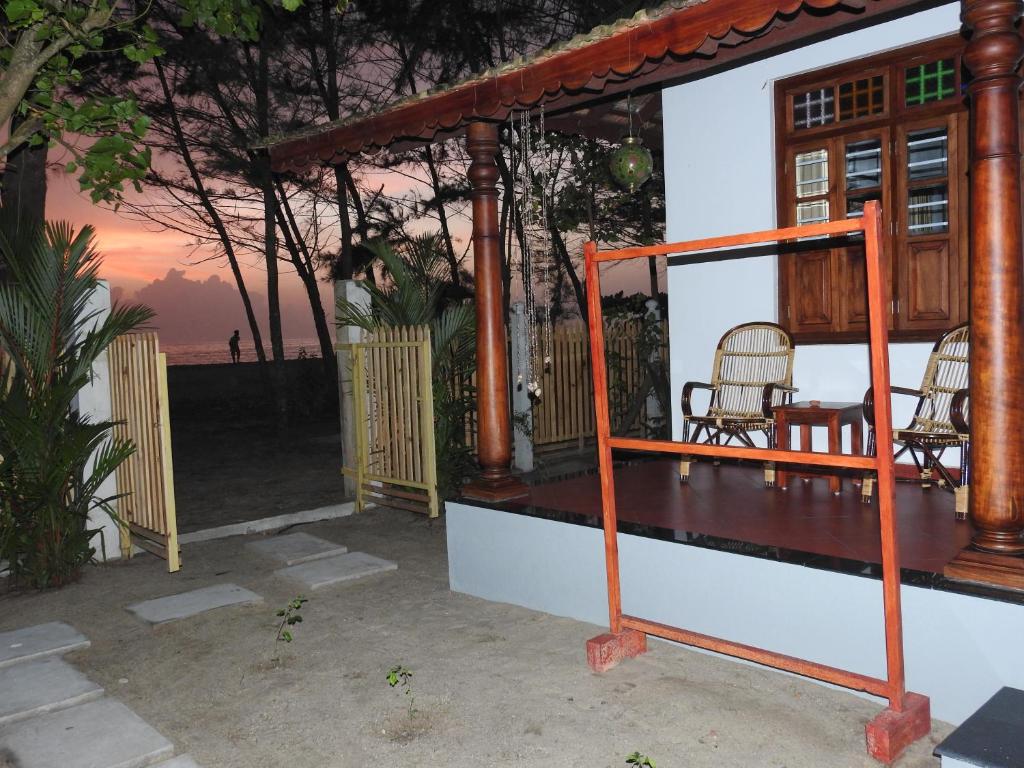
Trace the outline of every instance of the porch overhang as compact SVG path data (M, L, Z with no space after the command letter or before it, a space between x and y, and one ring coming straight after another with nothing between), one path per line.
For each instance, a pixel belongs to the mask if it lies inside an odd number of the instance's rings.
M586 119L572 116L574 111L626 92L655 89L752 56L833 35L937 4L932 0L671 0L653 10L640 12L629 19L598 28L536 54L472 76L456 84L414 95L374 112L312 126L291 135L268 139L266 143L275 172L298 171L313 165L339 163L361 153L408 148L461 135L472 121L504 121L512 111L545 106L551 127L587 133Z

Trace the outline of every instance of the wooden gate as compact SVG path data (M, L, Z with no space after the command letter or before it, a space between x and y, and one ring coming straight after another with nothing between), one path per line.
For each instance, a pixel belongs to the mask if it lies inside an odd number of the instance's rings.
M356 507L360 512L368 501L426 513L433 519L439 512L434 435L431 340L428 326L381 328L367 341L339 346L352 351L353 383L356 424L356 467L345 467L343 471L356 477L357 494Z
M137 451L117 469L118 511L121 522L121 549L124 557L130 557L133 543L167 560L169 572L174 572L180 569L180 553L177 536L169 419L166 355L160 352L156 332L141 332L119 336L109 348L110 385L115 437L134 442Z

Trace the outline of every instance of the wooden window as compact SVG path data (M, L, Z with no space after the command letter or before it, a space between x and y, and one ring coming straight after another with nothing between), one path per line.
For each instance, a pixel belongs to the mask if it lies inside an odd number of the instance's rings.
M776 86L777 156L780 226L801 225L843 217L861 216L867 200L881 201L884 239L893 296L890 332L894 339L927 339L966 320L966 108L961 98L961 39L957 36L779 82ZM863 247L854 242L845 247L817 249L812 239L799 243L795 253L780 257L779 320L801 343L861 341L866 337L866 293Z

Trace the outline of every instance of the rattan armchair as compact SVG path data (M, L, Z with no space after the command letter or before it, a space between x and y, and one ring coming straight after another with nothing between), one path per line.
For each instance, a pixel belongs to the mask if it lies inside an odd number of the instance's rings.
M970 441L968 418L969 326L965 324L946 332L935 344L929 358L920 388L891 387L893 394L916 397L918 401L912 420L906 427L894 429L892 439L896 446L896 458L908 452L917 468L923 487L928 488L936 484L956 494L956 517L966 518L969 487L969 463ZM864 414L869 426L867 453L875 454L877 439L873 421L873 391L869 388L864 399ZM942 453L948 448L960 448L960 478L955 478L941 462ZM873 490L873 476L864 478L862 494L865 503L870 502Z
M765 322L756 322L735 326L722 336L716 350L710 382L687 382L683 387L681 403L683 415L683 442L724 445L735 439L741 445L754 447L753 434L763 434L769 447L775 447L775 423L772 407L792 401L792 394L796 391L792 386L794 351L792 336L778 324ZM694 389L711 390L710 404L705 415L693 415L691 400ZM691 457L684 456L680 458L679 471L681 482L688 482ZM765 464L765 485L771 488L775 483L774 464Z

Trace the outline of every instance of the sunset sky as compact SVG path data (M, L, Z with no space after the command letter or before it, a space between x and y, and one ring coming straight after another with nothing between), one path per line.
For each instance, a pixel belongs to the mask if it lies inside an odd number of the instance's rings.
M88 196L78 191L77 181L58 170L50 173L48 181L47 219L70 221L77 229L90 223L96 231L97 246L104 258L101 273L115 291L120 288L127 299L139 298L158 312L156 323L164 342L174 344L225 340L234 328L240 328L244 339L249 336L244 310L225 259L203 261L204 253L196 252L190 238L176 231L162 230L150 222L141 221L125 211L116 212L109 206L93 205ZM315 337L308 301L298 278L286 263L281 263L281 293L283 333L287 339L310 339ZM647 266L638 263L616 268L602 283L606 291L648 292ZM258 257L250 257L242 270L265 336L266 332L266 278ZM373 177L371 186L378 189L383 183L391 193L410 188L411 182L400 174L382 173ZM455 215L452 227L464 249L469 232L469 220ZM333 303L331 286L321 283L321 299L326 309Z

